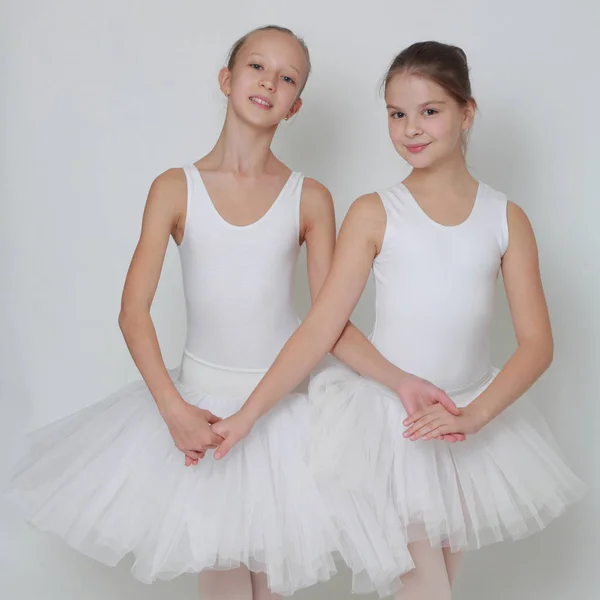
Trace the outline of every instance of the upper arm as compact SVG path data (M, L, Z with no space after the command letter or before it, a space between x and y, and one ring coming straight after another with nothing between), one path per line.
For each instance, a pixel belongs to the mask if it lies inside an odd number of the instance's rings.
M122 310L142 307L149 310L157 287L170 235L180 237L186 207L187 185L184 172L180 169L170 169L155 179L150 188L143 215L141 233L127 275L122 297Z
M314 304L312 313L320 316L325 327L332 327L339 334L349 319L364 289L375 257L381 244L385 230L386 218L385 211L378 196L374 193L361 197L352 204L341 226L330 270Z
M310 291L312 300L316 298L330 268L334 252L336 237L336 227L334 207L332 196L327 188L315 180L306 178L304 184L301 202L301 242L306 242L307 250L307 265Z
M516 337L518 342L531 337L548 337L551 341L551 327L544 293L541 280L537 246L533 230L529 220L524 211L514 203L509 202L507 209L509 236L509 244L502 261L502 273Z

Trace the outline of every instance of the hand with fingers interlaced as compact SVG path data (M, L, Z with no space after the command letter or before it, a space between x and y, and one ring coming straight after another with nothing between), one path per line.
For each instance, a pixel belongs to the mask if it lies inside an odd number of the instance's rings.
M167 408L163 411L162 415L168 427L176 447L185 455L185 466L196 465L200 459L204 458L206 450L218 447L223 439L213 431L210 426L222 420L209 411L192 405L181 398L169 403Z

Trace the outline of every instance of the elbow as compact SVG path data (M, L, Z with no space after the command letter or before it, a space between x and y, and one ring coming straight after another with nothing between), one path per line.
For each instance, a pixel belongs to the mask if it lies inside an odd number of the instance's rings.
M345 362L345 355L343 351L343 345L336 342L334 346L332 347L330 351L331 355L335 357L337 359L342 362Z
M131 320L131 312L126 305L122 303L120 311L118 317L118 324L120 329L124 333L127 328L129 323Z
M349 322L344 328L338 337L333 346L331 350L331 354L340 361L344 362L344 358L346 353L344 351L347 345L346 342L348 341L346 333L348 332Z
M549 368L553 361L554 357L554 344L552 336L550 335L544 346L544 350L543 354L544 360L544 371Z
M130 328L129 326L131 322L131 318L129 312L123 309L123 306L119 313L118 320L118 324L121 331L124 336L127 337L127 334Z
M132 306L126 303L122 303L118 318L118 324L123 336L127 339L132 330L136 329L141 317L143 317L143 311L138 307Z
M531 340L532 351L537 360L540 372L541 373L545 372L553 362L554 354L554 343L551 333Z
M335 358L342 362L346 362L344 360L344 355L343 351L338 343L336 341L336 343L332 348L330 352Z

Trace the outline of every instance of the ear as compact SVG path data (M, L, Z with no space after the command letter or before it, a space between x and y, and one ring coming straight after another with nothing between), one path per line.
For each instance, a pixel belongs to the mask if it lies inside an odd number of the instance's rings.
M285 120L288 120L298 113L303 104L303 102L301 98L297 98L294 102L288 113L285 118Z
M463 126L462 127L464 131L469 131L472 125L475 115L477 108L476 103L474 99L467 100L467 102L463 110L464 110Z
M225 96L229 96L231 92L231 71L227 67L223 67L219 72L218 76L219 86L222 92Z

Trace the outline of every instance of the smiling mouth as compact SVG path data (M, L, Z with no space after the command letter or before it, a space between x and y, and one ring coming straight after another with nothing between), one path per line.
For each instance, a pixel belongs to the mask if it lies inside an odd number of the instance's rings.
M253 96L249 98L251 99L250 100L257 105L263 108L268 109L272 108L272 106L268 101L263 98L257 96Z
M412 153L418 153L424 150L429 144L430 143L425 143L427 144L422 144L406 146L407 150Z

